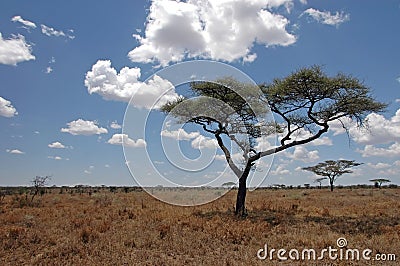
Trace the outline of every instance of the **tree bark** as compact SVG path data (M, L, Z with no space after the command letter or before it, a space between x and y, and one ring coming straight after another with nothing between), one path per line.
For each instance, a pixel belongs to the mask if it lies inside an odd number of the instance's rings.
M248 175L249 175L251 169L252 163L247 163L247 164L243 172L243 173L239 179L239 184L236 204L235 215L240 215L243 217L245 217L247 213L246 212L245 203L247 191L247 186L246 184Z

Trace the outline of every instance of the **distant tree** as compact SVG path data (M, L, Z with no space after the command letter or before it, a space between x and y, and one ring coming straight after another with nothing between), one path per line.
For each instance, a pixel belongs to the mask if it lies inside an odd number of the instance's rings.
M303 145L318 139L327 132L331 123L335 121L340 122L346 118L352 119L358 126L363 126L364 117L372 112L382 112L387 105L377 101L370 96L370 89L357 79L348 75L340 74L329 78L318 65L308 68L303 68L282 79L274 79L271 84L262 84L257 87L250 84L244 84L230 78L218 80L214 82L194 82L190 83L191 95L199 97L188 99L181 97L162 106L161 110L173 116L180 122L197 124L208 134L213 135L224 155L228 165L239 181L235 212L238 215L246 216L245 203L247 187L247 179L257 160L263 157L277 153L299 145ZM277 146L265 149L257 149L257 138L267 135L278 133L279 141ZM237 145L243 155L242 166L234 162L231 153L228 148L230 143ZM256 114L268 113L268 106L277 119L276 123L262 124L257 118ZM244 134L248 137L248 141L244 143L237 139L238 134ZM297 137L302 130L307 132L303 138ZM249 96L251 104L248 99L244 99L241 95ZM206 99L212 98L216 101L210 101ZM346 125L342 123L345 129Z
M351 173L354 171L349 170L350 168L361 165L363 163L358 163L353 160L349 161L350 160L340 160L336 161L332 160L327 160L327 161L316 164L318 165L303 168L301 169L313 172L318 175L323 176L329 179L330 186L330 190L333 191L334 187L334 183L338 177L346 173Z
M227 183L223 183L222 186L223 187L233 187L237 184L234 182L225 182Z
M368 181L373 182L374 182L375 187L377 188L381 188L382 184L385 183L392 182L388 179L380 178L376 179L372 179Z
M35 196L39 194L40 193L41 195L45 194L41 191L44 191L44 187L48 185L48 181L49 181L51 177L49 176L36 176L31 182L33 186L33 193L31 199L31 204L33 201Z
M319 189L323 188L322 187L322 181L327 179L327 177L321 177L323 178L318 178L314 180L314 183L319 183Z
M271 187L278 188L282 189L286 187L286 185L284 184L273 184L273 186Z

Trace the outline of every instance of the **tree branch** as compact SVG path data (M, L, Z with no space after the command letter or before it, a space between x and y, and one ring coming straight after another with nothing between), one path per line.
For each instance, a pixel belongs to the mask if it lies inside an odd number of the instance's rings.
M295 146L305 144L317 139L323 134L327 132L329 128L329 124L325 123L323 128L322 128L315 134L305 139L297 141L294 141L290 143L277 147L267 150L268 151L259 152L255 155L254 155L249 158L249 162L253 162L265 156L267 156L287 149Z
M219 146L223 152L225 156L227 162L229 166L238 178L240 178L243 172L236 166L231 157L231 155L229 151L224 144L220 135L220 133L216 133L215 136L217 140L217 142Z

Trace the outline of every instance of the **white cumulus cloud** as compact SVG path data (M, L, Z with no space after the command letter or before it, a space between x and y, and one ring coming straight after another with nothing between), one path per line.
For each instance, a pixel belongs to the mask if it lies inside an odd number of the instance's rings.
M169 101L177 98L178 96L175 92L174 87L170 82L156 75L146 83L139 81L141 74L140 68L131 68L125 67L121 69L119 73L111 65L111 61L107 60L99 60L93 65L91 70L86 73L85 81L84 83L88 90L89 94L97 93L106 100L110 100L128 102L131 100L131 104L136 107L149 109L153 108L157 109Z
M11 103L11 102L1 97L0 98L0 116L8 117L12 117L18 114L18 113L15 108Z
M58 142L54 142L50 144L48 144L49 149L50 148L62 149L66 148L62 143Z
M382 157L396 157L400 156L400 142L395 142L395 143L391 145L388 147L377 147L373 145L367 145L361 150L356 150L361 153L363 157L369 157L373 156Z
M305 162L313 162L319 159L319 152L316 150L311 151L307 150L304 146L296 146L294 149L293 153L287 152L286 153L288 158L295 160L299 160Z
M278 165L275 169L270 171L270 174L274 176L286 175L290 174L290 171L287 169L285 169L285 165Z
M365 128L358 128L355 122L350 119L342 119L343 124L349 129L349 133L352 139L356 142L362 144L387 144L392 143L396 141L400 141L400 109L398 109L395 114L389 118L385 118L382 114L372 113L366 116L364 123L368 126ZM334 135L345 133L345 131L341 123L337 121L330 123L330 128L334 131Z
M50 159L57 160L62 160L62 157L58 156L49 156L46 158Z
M212 149L219 146L216 140L202 135L197 131L188 133L182 128L177 129L179 130L165 130L161 131L161 136L171 138L177 140L191 141L191 144L192 148L197 149L201 149L208 148Z
M61 132L69 133L73 135L87 135L85 136L94 135L98 135L108 133L107 129L99 127L95 121L87 121L82 119L78 119L78 120L67 123L68 128L63 128L62 127Z
M18 22L29 28L35 28L37 27L35 23L28 20L23 19L21 16L17 15L17 16L12 17L11 21L14 22Z
M111 128L114 129L121 129L122 127L123 126L119 125L117 121L113 121L110 125Z
M12 35L10 39L3 39L1 32L0 34L0 64L11 65L17 66L17 62L18 63L31 60L35 60L35 56L32 53L31 46L25 41L25 37L22 35Z
M287 46L296 42L296 37L285 29L290 20L281 15L271 12L270 8L281 6L290 7L292 1L286 0L267 1L263 0L244 1L238 0L213 1L209 0L195 0L183 2L170 0L153 0L149 11L144 37L135 34L134 37L141 43L127 54L133 62L151 63L158 62L163 66L167 65L171 62L177 62L187 58L206 58L231 62L240 59L246 62L254 61L257 55L251 50L255 43L267 46Z
M57 30L51 27L47 26L43 24L41 24L41 29L42 33L46 35L52 37L50 36L61 37L65 37L70 39L74 39L75 37L75 36L68 34L67 34L60 30ZM74 32L72 31L70 30L70 32Z
M199 136L192 140L191 144L192 148L201 150L202 149L207 148L212 149L218 147L218 144L216 140L214 139L209 138L202 135L199 135Z
M390 164L384 163L380 163L382 162L375 164L371 163L368 163L367 165L372 168L377 169L383 169L390 168Z
M13 150L7 149L6 152L12 154L21 154L21 155L26 153L17 149L11 149Z
M364 157L378 156L383 157L392 157L400 155L400 110L399 108L391 118L387 118L380 114L372 113L366 116L364 123L368 126L365 128L358 128L354 122L349 119L343 119L342 122L348 129L349 135L356 143L366 145L361 149L356 149ZM334 130L334 135L343 134L345 131L339 122L334 122L330 124L330 128Z
M350 20L350 15L343 12L337 12L333 14L331 12L327 11L323 11L317 10L313 8L310 8L305 11L302 13L308 15L318 22L324 24L334 26L338 26L343 23Z
M107 142L107 143L115 145L122 145L126 147L138 148L139 147L145 147L146 145L146 144L145 140L141 139L136 140L136 141L130 138L129 137L127 134L114 134Z
M196 131L197 132L191 132L189 133L184 130L185 129L179 128L178 130L168 131L170 130L165 130L161 131L161 136L172 138L178 140L190 140L200 136L200 133Z

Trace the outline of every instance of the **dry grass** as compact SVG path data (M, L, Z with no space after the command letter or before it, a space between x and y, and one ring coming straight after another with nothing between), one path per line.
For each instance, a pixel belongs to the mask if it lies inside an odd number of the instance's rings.
M173 206L160 202L143 192L118 193L104 192L89 194L59 194L55 192L44 195L36 206L20 206L15 196L9 195L4 198L0 207L0 265L197 265L314 265L308 261L294 261L280 262L276 259L262 261L257 259L257 251L267 243L270 248L300 249L309 248L320 250L329 246L336 247L336 238L345 237L348 241L349 247L362 249L371 248L374 253L395 253L399 262L400 237L400 189L343 189L330 192L325 190L309 189L261 190L248 193L247 204L249 215L246 219L237 218L232 215L235 198L235 190L214 202L202 206L190 207ZM315 265L361 265L399 265L400 262L385 263L336 261L326 260L315 262Z

